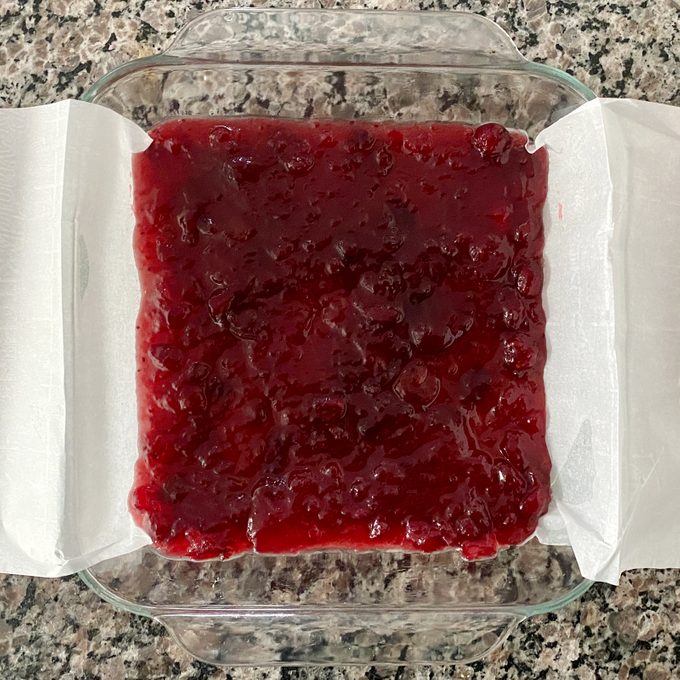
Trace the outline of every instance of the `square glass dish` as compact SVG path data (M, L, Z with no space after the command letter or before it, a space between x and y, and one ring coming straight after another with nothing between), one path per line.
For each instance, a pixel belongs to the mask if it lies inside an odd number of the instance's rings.
M590 584L581 577L570 547L541 546L535 539L486 561L467 562L455 551L435 553L330 551L281 556L248 554L224 561L197 562L169 559L149 548L98 564L80 575L95 592L115 606L160 620L189 652L206 662L231 665L370 664L411 665L477 660L501 642L514 625L526 617L557 609L583 594ZM484 17L466 13L237 9L205 13L186 26L166 53L123 65L102 78L84 96L85 100L109 107L147 129L164 120L180 116L253 116L420 121L496 122L526 131L530 137L595 95L566 73L524 60L504 31Z

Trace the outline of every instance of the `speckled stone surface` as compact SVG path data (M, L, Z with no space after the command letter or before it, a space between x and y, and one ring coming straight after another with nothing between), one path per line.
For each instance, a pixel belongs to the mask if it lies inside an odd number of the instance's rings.
M640 678L644 680L669 680L680 677L680 570L630 572L618 588L596 585L580 600L557 612L523 622L505 644L484 661L465 666L383 672L375 669L276 670L215 668L195 661L170 638L160 624L111 609L74 577L54 581L0 575L0 677L4 680L44 678L154 678L329 678L452 678L458 680L502 678ZM463 9L483 13L507 29L525 56L565 69L603 96L627 96L680 105L680 1L654 0L607 2L592 0L385 0L378 2L280 0L278 6L364 7L390 9ZM157 53L169 44L176 30L200 10L235 4L227 2L163 2L155 0L2 0L0 7L0 106L27 106L77 96L107 70L130 59Z

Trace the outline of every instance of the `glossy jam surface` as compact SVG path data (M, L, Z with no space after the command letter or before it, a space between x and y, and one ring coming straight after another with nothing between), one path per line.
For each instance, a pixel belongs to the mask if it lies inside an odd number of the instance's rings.
M541 304L543 239L541 215L547 184L546 152L527 153L524 138L497 125L419 124L290 121L245 119L175 119L152 130L153 144L135 160L136 253L143 293L138 328L138 379L141 452L130 502L134 515L164 553L199 559L225 557L244 551L287 552L319 548L399 548L432 551L453 546L470 559L494 554L499 546L518 543L530 536L548 505L550 462L545 442L545 408L542 375L545 358L544 315Z

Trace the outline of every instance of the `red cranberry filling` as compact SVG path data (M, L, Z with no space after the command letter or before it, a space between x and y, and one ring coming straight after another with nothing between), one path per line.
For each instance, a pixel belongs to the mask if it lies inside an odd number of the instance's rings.
M493 555L499 545L517 544L531 535L550 498L542 372L545 359L544 316L541 304L543 236L541 214L546 192L547 158L544 151L528 154L523 137L498 125L420 124L292 121L244 118L171 120L152 130L153 143L135 162L136 253L143 292L138 329L140 456L131 502L134 514L164 553L198 559L229 556L243 551L286 552L318 548L400 548L432 551L454 546L469 558Z

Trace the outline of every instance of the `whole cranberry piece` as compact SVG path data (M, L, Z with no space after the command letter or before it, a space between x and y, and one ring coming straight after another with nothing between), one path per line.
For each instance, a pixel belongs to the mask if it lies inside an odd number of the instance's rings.
M480 126L475 129L472 139L472 143L474 147L480 154L484 158L502 160L502 156L512 147L512 139L508 130L500 124L494 123L488 123Z

